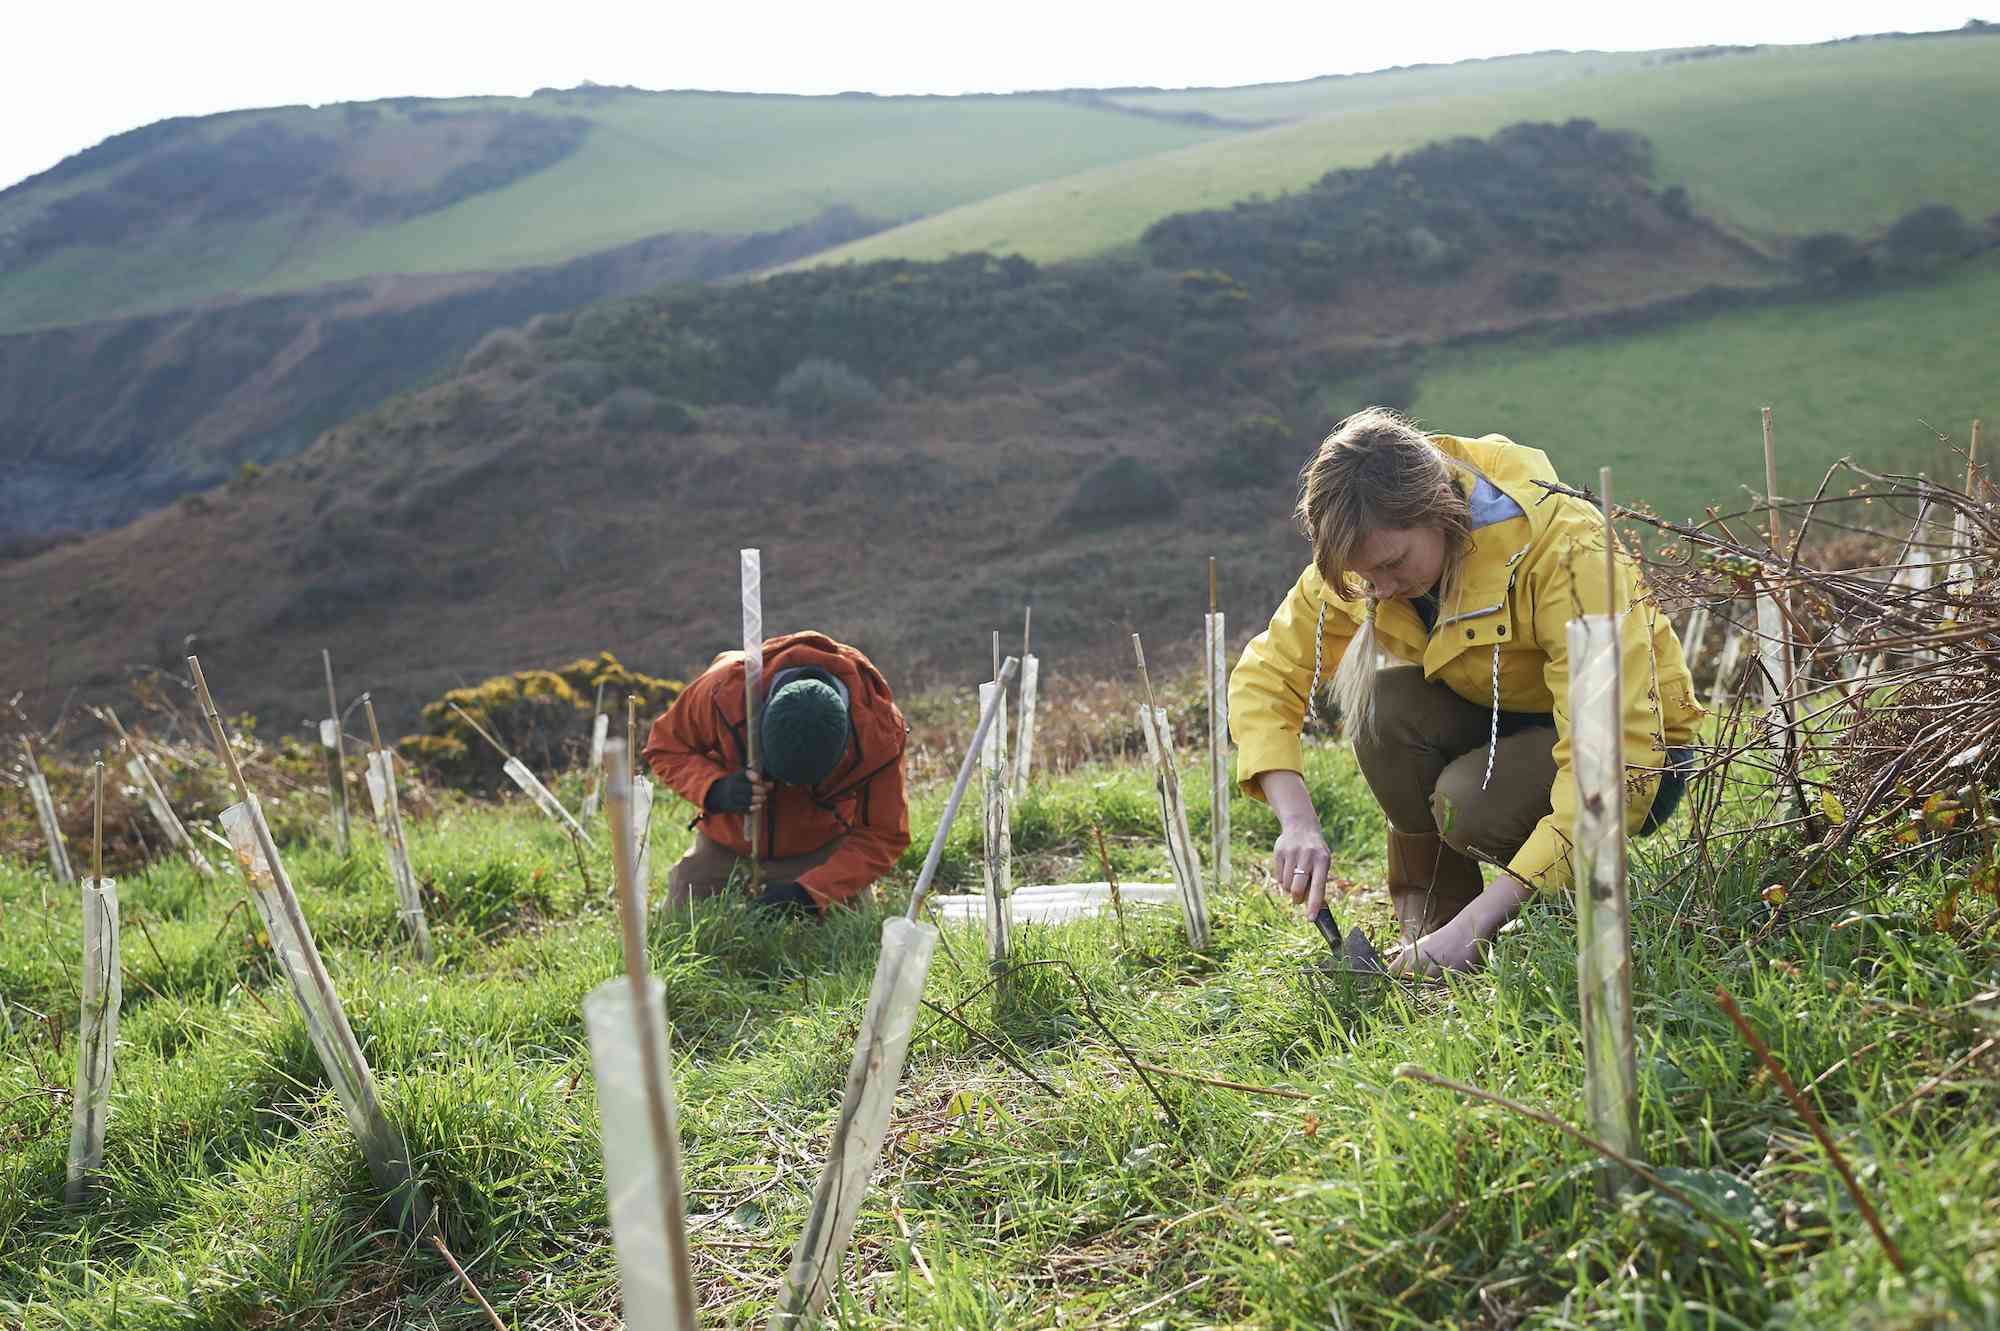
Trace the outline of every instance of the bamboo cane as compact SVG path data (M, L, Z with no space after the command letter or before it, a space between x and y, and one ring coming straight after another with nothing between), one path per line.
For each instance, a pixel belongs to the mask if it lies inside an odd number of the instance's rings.
M70 862L51 794L31 741L24 735L21 740L27 757L27 780L31 799L44 835L52 875L59 884L66 886L76 882Z
M102 876L103 762L94 763L92 876L81 885L83 936L80 1013L66 1186L66 1203L74 1207L84 1202L90 1174L101 1166L122 990L116 882Z
M761 550L753 548L739 550L744 663L746 767L753 777L760 774L760 709L765 640L761 592ZM770 814L768 805L762 817L744 814L750 849L750 886L753 893L763 886L764 825Z
M367 782L377 821L382 831L392 879L399 899L399 914L416 947L419 960L428 965L434 958L426 914L400 820L399 797L395 778L393 753L384 747L370 693L362 695L372 746L368 756Z
M113 710L107 707L103 712L128 753L127 771L141 791L143 800L170 842L185 853L198 872L209 878L215 877L215 870L197 846L167 800L142 751L125 730Z
M1140 724L1155 771L1156 789L1163 830L1190 946L1198 952L1209 946L1210 926L1199 862L1194 853L1183 802L1170 723L1165 709L1156 706L1139 634L1131 636L1144 697L1140 710Z
M1617 545L1610 499L1610 468L1600 471L1606 553L1606 612L1575 617L1568 624L1573 767L1577 790L1575 864L1580 1010L1585 1059L1585 1097L1594 1134L1627 1155L1638 1155L1636 1080L1631 1007L1629 918L1626 893L1626 846L1623 736L1625 703L1620 656L1622 599L1616 563ZM1623 1189L1626 1179L1606 1180L1607 1188Z
M350 815L346 796L344 739L329 650L323 648L322 653L328 701L328 718L321 723L321 741L327 755L330 796L333 810L336 850L343 858L351 854L352 848Z
M399 1217L419 1238L431 1231L435 1216L411 1169L408 1148L382 1111L373 1076L320 955L259 804L242 773L197 658L187 657L201 706L240 800L223 811L221 820L273 950L287 976L313 1046L330 1078L378 1189L395 1204Z
M646 904L639 880L625 745L612 743L607 750L606 811L610 825L626 976L603 983L585 1000L598 1093L608 1199L624 1293L625 1324L636 1331L694 1331L697 1321L677 1113L671 1079L662 982L650 974L646 946Z

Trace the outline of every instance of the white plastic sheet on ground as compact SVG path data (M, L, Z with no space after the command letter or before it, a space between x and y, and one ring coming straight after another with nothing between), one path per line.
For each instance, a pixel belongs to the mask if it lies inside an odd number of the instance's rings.
M1211 862L1218 891L1231 877L1230 850L1230 802L1234 786L1229 758L1228 699L1229 668L1226 658L1225 614L1217 612L1205 616L1209 735L1211 758L1210 778L1211 816Z
M1020 690L1020 714L1013 766L1013 789L1017 799L1025 797L1028 787L1035 735L1038 700L1038 657L1028 653L1021 659Z
M1585 1060L1585 1095L1592 1133L1626 1155L1638 1156L1635 1064L1632 1021L1629 917L1626 894L1625 772L1622 748L1625 705L1618 656L1622 616L1584 615L1567 624L1572 761L1578 808L1574 833L1575 896L1579 937L1578 981Z
M668 1187L681 1187L677 1160L663 1170L655 1148L631 981L622 974L597 986L587 995L584 1006L598 1100L607 1197L621 1279L624 1325L631 1331L674 1331L684 1323L674 1315L676 1306L693 1306L693 1291L677 1290L674 1263L665 1260L669 1239L663 1228L671 1206L684 1207L684 1199L661 1196L663 1176ZM671 1069L662 982L648 976L647 997L659 1068ZM671 1078L663 1078L668 1129L678 1138L677 1112Z
M432 1223L428 1204L413 1180L407 1147L383 1113L372 1073L345 1015L281 862L277 861L267 825L253 796L252 802L232 804L220 817L251 890L252 901L263 924L273 952L287 978L303 1018L308 1037L331 1082L377 1186L413 1231L424 1232Z
M982 789L984 796L984 884L988 906L985 918L989 962L997 966L1006 962L1011 944L1012 853L1011 848L1011 800L1006 767L1006 704L1003 684L991 682L978 686L981 713L990 705L995 709L994 720L988 728L981 752Z
M157 823L170 842L185 853L197 870L205 876L214 877L213 867L195 844L167 802L148 765L136 751L127 763L127 771Z
M367 784L378 825L382 830L389 867L399 902L399 915L416 946L419 959L427 963L433 959L432 946L420 890L410 859L401 823L393 754L385 750L371 750L367 755Z
M1199 952L1209 944L1210 927L1199 861L1193 852L1179 780L1172 732L1166 709L1141 703L1138 709L1139 724L1146 738L1149 758L1154 768L1156 791L1172 872L1181 902L1189 945Z
M776 1311L769 1324L770 1331L795 1331L813 1324L839 1277L844 1254L881 1149L938 933L934 926L893 918L885 923L880 957L847 1078L841 1113L834 1129L828 1157Z
M1017 886L1011 897L1011 924L1053 924L1105 914L1113 911L1108 883L1101 882ZM943 923L984 923L988 909L987 899L979 894L932 896L929 901ZM1175 906L1179 903L1179 890L1174 884L1120 883L1120 899L1125 908Z
M654 789L651 780L642 776L633 778L631 785L631 811L633 843L636 849L636 863L635 876L642 906L650 900L651 876L650 860L651 840L651 820Z
M503 766L504 771L542 810L561 824L573 835L587 842L588 838L578 821L568 812L560 802L518 758L509 755Z
M610 718L608 713L598 712L594 717L589 757L589 772L588 787L582 808L582 819L587 821L594 817L598 811L602 781L603 758L608 732Z
M81 1007L65 1199L72 1207L83 1201L89 1174L101 1165L122 989L116 880L86 878L82 884L83 951L81 971Z
M68 885L75 881L73 870L69 860L50 792L45 779L40 771L31 767L27 779L32 802L44 836L52 873L59 884Z

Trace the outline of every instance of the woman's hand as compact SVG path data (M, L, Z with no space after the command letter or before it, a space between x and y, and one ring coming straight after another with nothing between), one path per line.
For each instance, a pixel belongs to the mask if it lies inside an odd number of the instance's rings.
M1435 977L1446 971L1462 972L1470 969L1480 960L1480 944L1489 943L1503 926L1517 915L1531 891L1511 875L1501 874L1449 922L1395 955L1388 968L1392 975Z
M1274 847L1274 867L1280 889L1288 892L1295 902L1304 902L1307 916L1315 916L1324 903L1330 856L1315 810L1301 774L1294 771L1268 771L1259 778L1265 797L1280 820L1281 830Z

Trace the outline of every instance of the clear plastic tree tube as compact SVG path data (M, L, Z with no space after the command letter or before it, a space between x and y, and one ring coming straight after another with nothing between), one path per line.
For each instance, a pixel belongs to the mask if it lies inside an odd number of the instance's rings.
M415 944L420 961L427 963L433 959L432 945L419 885L411 863L400 817L399 800L395 779L393 753L382 749L371 749L368 754L367 785L377 821L383 833L386 855L399 904L399 915Z
M641 776L633 778L631 784L631 810L632 836L636 851L635 881L642 907L649 901L651 882L651 826L654 786L649 779Z
M1006 962L1011 944L1012 853L1011 848L1011 802L1006 759L1006 717L1005 684L996 680L979 686L979 702L982 716L991 706L995 720L986 730L981 751L982 788L984 797L984 886L987 899L986 930L989 963L997 968Z
M65 1199L72 1207L83 1202L89 1175L101 1165L122 991L119 944L118 902L115 879L87 877L81 884L83 939L81 978L81 1005Z
M43 833L52 875L59 884L70 885L76 880L70 863L51 793L31 744L24 737L23 744L28 758L27 781L31 800Z
M1217 611L1205 617L1207 661L1208 709L1210 753L1211 837L1211 858L1215 884L1219 890L1231 877L1230 850L1230 802L1234 787L1229 759L1227 638L1224 613Z
M1020 660L1020 713L1013 765L1013 789L1017 799L1025 797L1028 787L1036 730L1036 716L1038 704L1039 672L1039 658L1029 653Z
M510 755L505 759L503 770L516 785L533 800L538 807L561 824L574 836L587 843L588 838L580 824L522 761Z
M187 855L197 871L208 877L214 877L213 867L195 844L178 817L173 811L144 757L133 747L131 757L127 764L127 771L155 820L171 843Z
M1155 773L1156 793L1174 881L1179 894L1189 945L1198 951L1208 947L1210 927L1200 864L1194 853L1176 765L1173 737L1167 709L1140 703L1139 718Z
M797 1331L814 1323L839 1277L844 1255L886 1135L894 1099L938 935L931 925L893 918L884 924L882 948L824 1168L775 1313L769 1324L770 1331Z
M251 898L302 1015L309 1041L323 1064L376 1185L413 1232L424 1233L431 1227L432 1213L412 1174L408 1149L382 1109L373 1076L322 961L255 797L225 808L220 818L250 890Z

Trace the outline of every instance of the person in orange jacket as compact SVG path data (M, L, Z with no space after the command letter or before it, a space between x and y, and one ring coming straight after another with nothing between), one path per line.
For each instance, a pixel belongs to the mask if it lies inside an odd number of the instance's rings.
M743 651L721 653L653 724L642 754L661 781L699 809L696 839L669 876L669 898L675 905L722 892L739 863L749 857L748 819L761 820L764 888L758 904L803 914L851 901L890 869L910 842L905 769L908 727L881 672L859 650L809 630L770 639L763 644L763 699L760 706L760 772L747 767Z

